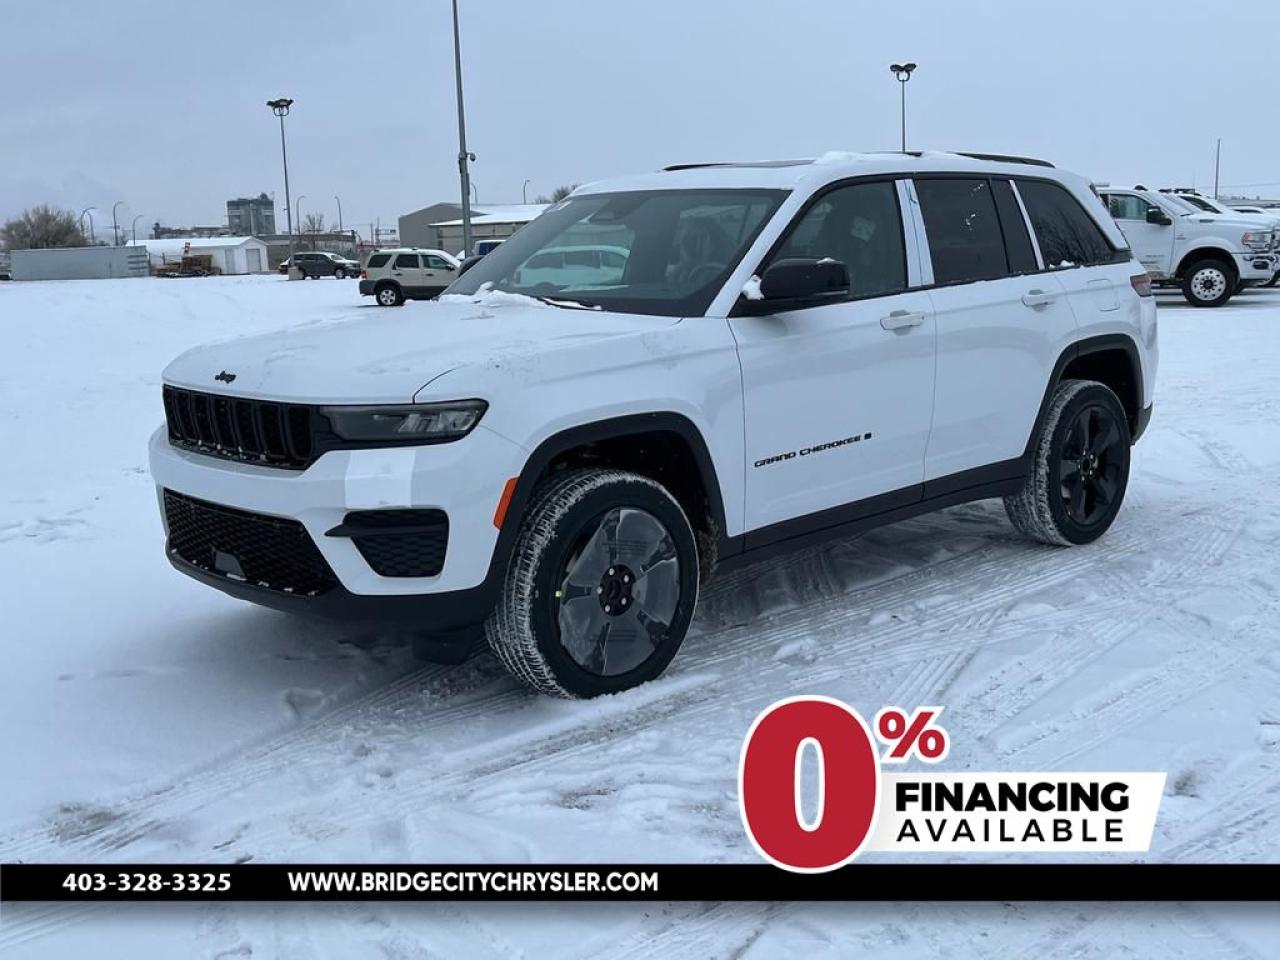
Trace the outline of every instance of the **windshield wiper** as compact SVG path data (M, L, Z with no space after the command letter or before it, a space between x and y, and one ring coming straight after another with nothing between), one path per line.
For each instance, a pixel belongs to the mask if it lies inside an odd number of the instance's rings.
M545 304L565 309L595 310L599 309L598 305L574 299L557 298L553 298L541 295L532 295L534 299Z

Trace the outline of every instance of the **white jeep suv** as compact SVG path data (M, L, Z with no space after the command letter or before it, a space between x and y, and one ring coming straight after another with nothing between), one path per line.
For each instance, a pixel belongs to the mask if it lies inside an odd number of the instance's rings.
M1224 306L1245 284L1268 282L1278 269L1276 234L1267 221L1249 215L1208 212L1177 195L1143 188L1118 188L1103 186L1097 189L1140 261L1159 286L1179 285L1188 303L1200 307Z
M547 694L593 697L657 677L677 653L693 615L700 585L717 570L967 501L1001 496L1014 527L1046 544L1085 544L1104 534L1122 506L1133 444L1149 422L1157 362L1157 319L1150 281L1086 180L1039 162L928 154L833 154L811 161L692 165L581 187L477 263L423 312L297 328L188 351L164 371L166 421L149 445L172 565L184 573L237 597L277 608L412 626L439 659L465 657L482 635L513 675ZM565 257L547 264L543 252L585 249L618 252L620 272L584 271Z

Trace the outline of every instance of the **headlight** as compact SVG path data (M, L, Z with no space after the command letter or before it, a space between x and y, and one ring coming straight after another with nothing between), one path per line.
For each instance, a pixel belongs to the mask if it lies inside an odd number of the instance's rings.
M481 399L397 406L334 406L321 408L321 413L328 418L335 433L344 440L413 444L449 442L466 436L480 420L487 408L487 403Z
M1269 248L1273 239L1273 234L1270 232L1250 231L1243 234L1241 240L1243 245L1251 249L1260 250L1265 250Z

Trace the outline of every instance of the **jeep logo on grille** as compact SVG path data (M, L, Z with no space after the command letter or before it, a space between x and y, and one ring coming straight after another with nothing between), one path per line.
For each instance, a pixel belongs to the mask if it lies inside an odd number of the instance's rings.
M220 381L229 384L235 380L237 375L224 370L214 377L215 381Z

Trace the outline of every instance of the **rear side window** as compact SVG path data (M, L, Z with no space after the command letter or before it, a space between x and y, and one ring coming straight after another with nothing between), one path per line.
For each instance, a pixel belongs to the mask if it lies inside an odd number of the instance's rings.
M390 260L390 254L382 253L378 253L371 256L367 263L367 268L380 268L385 266Z
M418 255L414 254L399 254L396 259L394 266L398 269L416 269L419 265Z
M821 196L805 213L772 258L771 262L793 258L816 259L830 258L844 263L848 267L851 296L868 297L900 291L906 288L906 267L901 218L895 184L886 181L854 184L837 188Z
M1010 273L1004 240L990 183L985 179L917 179L916 190L919 198L931 255L935 282L941 284L973 281L1003 277Z
M1018 180L1017 186L1035 231L1046 267L1051 268L1108 263L1114 261L1116 252L1096 222L1067 190L1056 184L1042 181Z
M1015 274L1035 272L1039 270L1039 266L1023 215L1009 181L1005 180L992 180L992 188L1004 236L1010 271Z

